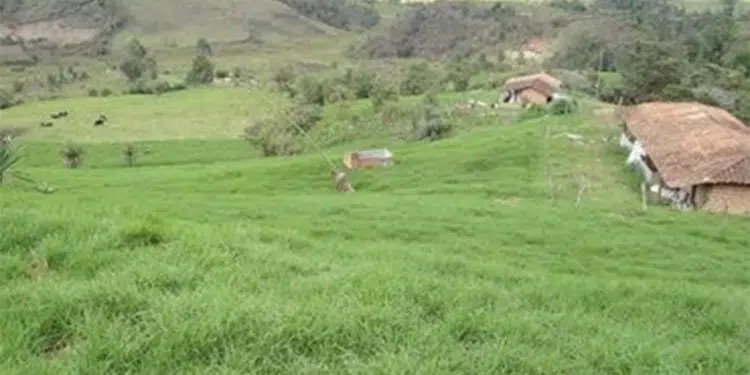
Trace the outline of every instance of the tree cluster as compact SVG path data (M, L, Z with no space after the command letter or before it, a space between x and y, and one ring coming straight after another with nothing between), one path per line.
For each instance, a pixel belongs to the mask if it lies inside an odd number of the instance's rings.
M569 69L593 69L616 73L620 77L618 85L609 85L599 91L600 99L612 101L639 102L651 100L697 100L724 107L745 120L750 119L750 48L743 33L747 26L737 14L737 0L725 0L719 10L689 11L666 0L597 0L589 7L602 16L598 22L582 23L567 31L562 39L566 42L550 62L555 67Z
M358 30L371 28L379 23L381 16L377 9L371 4L364 2L358 2L347 0L277 0L307 17L321 22L333 27L346 30Z
M434 60L439 60L471 56L481 52L495 54L506 46L520 43L523 38L543 34L550 26L546 19L533 20L517 10L515 6L501 3L490 5L468 2L442 2L433 4L421 5L411 7L385 28L364 38L351 46L350 53L356 57L371 58L424 58Z

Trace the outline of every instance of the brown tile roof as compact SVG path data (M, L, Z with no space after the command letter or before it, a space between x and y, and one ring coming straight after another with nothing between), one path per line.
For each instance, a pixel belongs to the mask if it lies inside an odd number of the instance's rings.
M562 87L562 83L561 81L546 73L542 72L537 74L515 77L507 80L503 88L504 91L513 91L528 88L532 88L541 93L550 96Z
M750 129L725 110L696 102L651 102L624 108L623 114L627 130L640 140L644 148L658 169L665 183L671 187L682 187L701 184L722 183L750 184Z

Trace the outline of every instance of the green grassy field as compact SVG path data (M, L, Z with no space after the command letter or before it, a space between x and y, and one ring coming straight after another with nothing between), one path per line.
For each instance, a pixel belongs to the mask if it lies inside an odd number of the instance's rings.
M58 63L88 71L90 79L47 94L63 98L36 102L31 89L26 104L0 111L0 127L27 127L30 131L17 140L22 159L13 172L50 185L56 191L46 196L12 174L0 193L0 374L574 374L749 375L750 369L750 244L746 218L702 213L683 213L655 205L642 210L637 178L616 146L618 130L598 111L602 104L581 98L580 114L522 120L520 109L505 104L491 116L455 116L455 136L438 142L408 142L397 138L410 127L408 114L388 125L368 99L325 105L322 121L309 134L335 162L355 148L388 147L397 157L391 168L350 173L356 194L335 194L328 166L317 152L292 157L264 158L240 136L247 124L285 110L288 101L269 89L268 75L283 64L300 62L329 67L327 74L343 74L344 67L379 65L378 71L395 76L399 62L349 60L341 52L354 36L299 19L269 0L250 5L221 1L209 6L192 0L180 6L135 0L127 4L137 20L115 41L119 44L138 34L157 59L164 78L181 79L189 68L198 36L225 42L246 37L248 18L273 42L261 46L214 43L216 68L242 67L261 80L259 88L210 86L156 96L118 95L127 85L119 73L107 70L117 62L68 57ZM497 101L496 89L438 94L439 104L446 109L469 99ZM41 80L59 67L51 65L22 71L8 66L0 81ZM82 168L65 169L60 151L67 140L86 148ZM472 78L472 86L502 78L513 72L484 72ZM401 110L419 106L423 97L403 97L388 105ZM122 150L132 144L138 152L135 168L123 167ZM71 114L47 129L38 125L63 109ZM89 89L112 89L114 97L86 97ZM102 112L111 120L99 128L91 123ZM571 143L565 133L583 135L584 144Z
M317 154L257 160L256 153L240 140L176 140L147 143L151 151L137 168L119 167L117 149L106 143L91 144L84 169L65 170L55 151L57 135L32 134L24 142L26 159L17 169L58 189L53 195L39 195L15 180L2 193L0 217L0 306L0 362L5 373L30 374L174 373L195 374L456 374L747 374L750 370L748 318L750 310L746 220L699 213L684 214L657 207L641 210L634 176L626 170L611 138L617 131L586 114L509 124L491 118L452 139L431 143L392 143L397 162L393 168L353 173L354 195L334 194L326 166ZM588 142L580 146L559 135L567 131L583 135ZM37 112L20 106L10 117ZM589 186L576 205L581 180ZM347 149L343 146L328 152L334 158ZM195 92L177 95L221 95Z

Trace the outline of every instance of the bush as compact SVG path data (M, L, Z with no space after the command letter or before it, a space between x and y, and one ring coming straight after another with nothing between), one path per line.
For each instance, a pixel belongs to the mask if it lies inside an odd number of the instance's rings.
M23 81L17 80L15 81L14 81L12 85L14 95L15 94L19 94L23 92L25 87L25 83Z
M109 88L105 88L101 90L100 95L103 97L107 97L112 95L112 90L109 89Z
M10 93L3 90L0 90L0 110L6 109L20 104L23 102L21 100L16 98L11 94Z
M272 118L256 122L249 126L244 131L244 138L253 146L259 148L263 156L284 156L297 154L304 149L303 139L304 135L300 131L306 132L315 127L322 117L322 108L318 106L306 105L301 105L291 109L290 111L282 111ZM288 117L281 114L289 112Z
M96 97L99 96L99 91L97 89L93 88L88 90L88 96L92 97Z
M346 70L343 78L344 84L352 90L356 99L366 99L372 97L375 87L376 75L372 72L360 69L356 70L350 68Z
M276 85L279 90L286 93L291 97L293 97L296 95L296 91L294 87L294 82L296 81L297 75L294 69L291 65L286 65L277 70L274 74L272 78L273 81Z
M85 152L84 148L82 146L75 144L69 141L64 147L62 151L63 160L66 167L72 169L76 169L82 165Z
M321 81L309 76L304 76L298 84L298 88L296 91L300 102L307 105L319 105L321 106L325 104L325 98L326 98L324 85Z
M372 95L372 104L376 109L382 107L386 102L393 101L398 101L399 97L399 93L397 87L383 80L379 80L375 85Z
M122 73L127 78L129 82L134 83L145 78L152 79L156 79L158 75L158 69L156 60L152 57L148 55L148 52L144 46L134 37L130 42L127 48L128 50L127 57L120 63L119 68Z
M137 153L137 149L132 145L128 145L123 149L122 153L124 165L127 167L133 167L135 164Z
M20 158L16 152L12 147L11 143L4 140L5 139L0 139L0 185L2 185L4 181L7 174L10 170L20 159Z
M172 83L160 80L147 81L139 81L127 89L125 94L136 95L158 95L170 92L179 91L187 89L187 86L181 83Z
M431 89L435 84L435 73L431 71L429 65L425 62L417 62L409 65L403 75L403 78L400 84L400 92L404 95L420 95Z
M215 73L215 77L219 79L223 79L231 77L230 76L230 72L227 70L216 70Z
M546 116L550 114L547 109L541 106L535 105L531 105L528 107L519 114L519 116L515 119L519 122L527 121L537 119Z
M575 99L569 98L561 98L557 99L554 99L550 105L547 110L550 114L555 115L563 115L573 113L578 110L578 103Z
M206 56L200 55L193 59L191 70L188 73L186 80L187 84L199 85L212 83L214 79L214 65Z
M420 111L412 117L412 128L413 136L418 140L425 140L434 141L448 137L453 132L453 125L442 117L434 95L430 93L425 96L423 105Z

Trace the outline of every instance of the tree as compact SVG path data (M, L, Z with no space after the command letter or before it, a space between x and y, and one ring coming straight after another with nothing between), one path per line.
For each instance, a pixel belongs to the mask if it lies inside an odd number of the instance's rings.
M287 93L290 97L294 97L296 95L296 91L293 85L296 79L296 73L294 69L291 65L287 65L278 69L274 74L272 79L280 90Z
M430 89L434 84L435 77L432 75L434 74L430 69L429 65L425 62L419 62L409 65L407 68L400 86L401 93L405 95L419 95L424 93Z
M657 96L670 84L680 84L686 69L684 54L676 47L669 43L644 40L635 40L624 47L618 57L617 66L622 78L623 87L627 93L641 100Z
M157 70L157 65L156 60L148 55L148 52L136 37L131 40L126 48L126 56L119 66L120 70L130 83L134 83L143 78L156 79L158 75Z
M299 99L302 103L307 104L317 105L321 106L325 104L325 88L322 82L309 76L304 76L300 81L298 87Z
M211 56L213 55L212 48L208 42L205 38L199 38L196 43L196 55L201 56Z
M208 58L202 54L193 58L192 66L186 78L186 83L198 85L202 84L208 84L213 82L214 74L214 66Z

